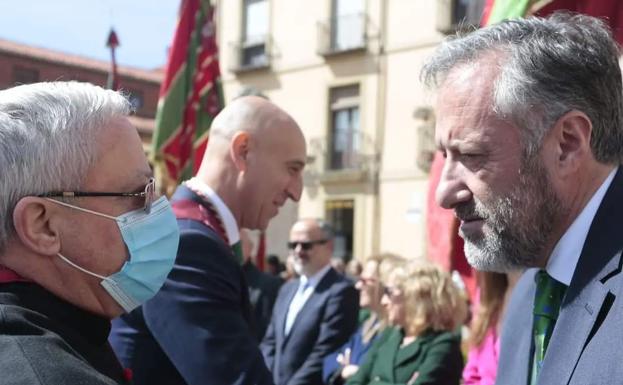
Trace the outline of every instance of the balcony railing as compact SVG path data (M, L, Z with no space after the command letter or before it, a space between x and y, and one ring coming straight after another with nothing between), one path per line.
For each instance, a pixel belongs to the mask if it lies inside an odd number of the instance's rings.
M371 181L375 180L379 170L380 152L374 140L363 132L358 130L346 130L337 134L334 132L330 137L317 137L310 140L308 163L306 170L307 182L311 183L312 179L327 183L349 183L355 181Z
M262 36L252 37L241 43L231 43L230 46L229 69L233 72L240 72L271 67L271 40L269 36L264 35Z
M318 53L325 56L345 52L360 50L365 50L367 46L367 37L366 33L367 27L367 18L365 13L357 13L357 14L338 16L323 22L318 22Z

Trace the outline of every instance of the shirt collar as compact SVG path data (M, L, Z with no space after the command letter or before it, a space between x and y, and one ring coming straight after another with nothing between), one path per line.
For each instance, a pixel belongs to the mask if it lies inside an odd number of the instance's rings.
M236 244L240 239L238 225L231 211L213 189L200 179L193 177L187 183L192 187L202 192L206 198L208 198L214 207L221 219L225 228L227 237L231 245Z
M327 274L331 267L331 264L327 264L327 265L310 277L306 277L305 275L301 275L300 278L301 284L304 285L315 288L323 277Z
M557 243L548 261L546 268L547 273L556 280L569 286L570 284L580 256L593 219L618 169L618 167L611 171L611 172L591 198L584 208Z

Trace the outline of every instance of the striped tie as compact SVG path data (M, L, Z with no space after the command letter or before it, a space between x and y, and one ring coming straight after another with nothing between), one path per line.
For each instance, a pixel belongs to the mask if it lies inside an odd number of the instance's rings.
M534 317L533 329L534 351L530 383L532 385L536 385L538 376L540 372L548 345L551 336L559 313L560 306L566 290L566 286L548 275L545 271L540 270L535 277L536 283L536 290L533 313Z

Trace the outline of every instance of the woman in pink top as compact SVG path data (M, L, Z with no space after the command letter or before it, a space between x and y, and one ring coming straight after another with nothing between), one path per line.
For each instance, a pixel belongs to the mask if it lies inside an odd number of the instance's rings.
M463 372L464 385L494 385L496 377L500 345L499 338L501 327L502 316L512 288L519 277L522 273L514 273L506 274L487 272L476 272L479 286L479 303L475 305L478 309L472 322L470 342L470 350L468 354L467 362Z

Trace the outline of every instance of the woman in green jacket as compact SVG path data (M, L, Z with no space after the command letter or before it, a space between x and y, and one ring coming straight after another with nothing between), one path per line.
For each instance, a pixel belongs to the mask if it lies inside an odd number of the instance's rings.
M382 279L387 283L382 302L386 308L388 320L393 327L387 328L379 339L374 343L365 361L347 383L351 385L384 384L425 385L459 385L463 364L463 360L460 348L460 334L455 332L465 319L467 310L465 299L448 274L431 264L419 262L411 262L401 266L397 266Z

